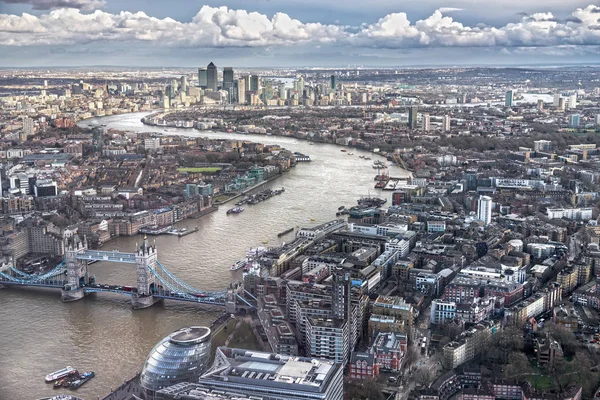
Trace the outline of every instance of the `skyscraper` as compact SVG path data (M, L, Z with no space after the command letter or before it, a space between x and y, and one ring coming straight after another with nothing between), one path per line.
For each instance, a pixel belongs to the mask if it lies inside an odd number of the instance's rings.
M492 205L493 206L492 200L489 196L485 196L481 195L478 201L477 218L484 223L485 227L491 223Z
M181 76L180 81L180 92L187 94L188 92L188 81L187 76Z
M416 129L417 127L418 112L418 108L416 106L412 106L409 110L408 117L408 127L411 129Z
M238 104L246 104L246 81L245 77L243 77L237 80L237 100Z
M223 89L228 90L232 88L233 88L234 76L234 72L232 67L225 67L223 71L223 86L222 84Z
M294 88L298 93L300 98L302 98L304 93L304 80L302 76L298 76L294 83Z
M209 89L215 92L217 91L218 83L218 77L217 68L214 63L211 62L207 67L207 89Z
M331 88L334 92L337 88L337 76L335 75L331 75L330 80L331 86Z
M201 88L206 88L207 86L207 69L205 68L198 68L198 78L199 82L198 86Z
M544 110L544 101L543 99L539 99L537 103L537 107L538 111L543 112Z
M514 98L514 91L512 90L508 90L505 94L505 106L507 107L511 107L513 106Z
M258 92L260 89L260 80L258 75L251 75L250 78L250 85L249 90L251 91Z

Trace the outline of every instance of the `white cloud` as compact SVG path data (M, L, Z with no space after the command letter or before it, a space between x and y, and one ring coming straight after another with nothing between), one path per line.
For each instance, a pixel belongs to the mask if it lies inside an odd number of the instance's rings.
M106 4L106 0L0 0L0 3L23 4L30 4L34 10L48 10L58 8L74 8L88 11L103 8Z
M262 47L314 43L331 43L354 46L380 48L437 47L537 47L591 45L600 45L600 33L598 20L600 8L592 5L575 10L567 20L559 21L550 13L538 13L522 16L519 22L511 23L501 27L492 27L481 24L466 26L445 14L459 9L437 9L430 17L412 23L405 13L394 13L386 15L374 23L353 27L315 23L304 23L284 13L277 13L271 17L255 12L203 6L191 22L181 22L170 18L160 19L149 16L142 12L123 12L113 14L97 10L92 13L85 13L73 8L58 9L39 16L27 14L17 15L0 14L0 43L8 46L49 45L66 45L99 41L139 41L156 43L157 45L187 47ZM92 2L98 0L55 0L65 2Z

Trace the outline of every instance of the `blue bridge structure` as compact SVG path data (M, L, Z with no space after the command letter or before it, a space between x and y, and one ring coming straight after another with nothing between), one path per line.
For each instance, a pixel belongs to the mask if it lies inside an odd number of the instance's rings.
M64 302L76 301L91 293L107 292L130 296L133 309L146 308L163 299L226 307L228 312L234 312L238 304L244 307L254 308L253 304L239 294L244 290L231 288L219 291L203 291L188 284L174 275L158 261L156 246L149 246L146 236L135 253L127 253L116 251L104 251L88 249L85 239L83 243L75 236L66 242L64 260L50 271L40 274L29 274L10 266L0 267L0 285L28 287L39 287L61 289L61 297ZM88 264L98 261L129 264L135 265L137 281L133 286L109 285L96 282L95 277L88 274Z

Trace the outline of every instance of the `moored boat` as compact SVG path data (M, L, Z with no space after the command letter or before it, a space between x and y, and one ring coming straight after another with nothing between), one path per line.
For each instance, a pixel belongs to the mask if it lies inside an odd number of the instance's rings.
M45 377L45 381L48 383L52 383L53 382L74 374L77 373L77 370L71 366L67 366L67 367L49 374Z
M95 373L92 371L88 372L86 372L80 376L81 377L71 382L69 387L73 389L77 389L90 380L95 376Z
M248 259L247 258L238 261L231 266L230 269L231 271L235 271L245 267L248 263Z

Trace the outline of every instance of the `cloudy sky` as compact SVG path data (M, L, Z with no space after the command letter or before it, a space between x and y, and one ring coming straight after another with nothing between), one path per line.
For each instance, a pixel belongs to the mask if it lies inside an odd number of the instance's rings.
M426 0L412 1L388 0L57 0L0 0L0 67L21 66L25 67L110 65L121 66L198 66L213 61L218 65L258 67L309 66L340 66L497 65L596 63L600 60L600 8L591 0Z

